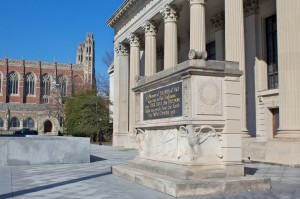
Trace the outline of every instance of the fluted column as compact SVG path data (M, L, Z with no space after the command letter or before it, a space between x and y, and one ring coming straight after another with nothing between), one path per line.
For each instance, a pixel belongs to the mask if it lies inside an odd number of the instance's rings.
M241 81L242 101L241 108L242 112L241 125L242 136L245 137L249 137L249 136L246 124L246 87L245 82L246 84L245 77L246 73L245 72L245 51L244 28L243 5L243 0L226 0L225 3L225 47L226 61L234 61L239 62L239 67L245 74L241 77Z
M300 12L300 1L296 0L282 1L276 1L277 15L278 52L279 81L279 104L280 122L279 131L276 137L289 138L300 138L300 77L300 69L299 65L300 61L300 39L299 34L300 30L299 26Z
M136 146L132 145L135 143L133 130L135 123L135 94L132 90L136 85L136 77L140 75L140 38L138 34L129 34L131 35L127 38L130 44L130 75L129 80L130 78L129 87L129 134L127 143L127 147L131 148Z
M157 58L156 47L156 40L157 26L155 22L153 21L146 21L146 22L143 27L145 34L145 76L148 76L153 74L156 73Z
M190 4L190 49L192 49L198 52L202 52L206 50L206 41L205 32L206 34L205 25L205 10L206 0L189 0Z
M176 6L172 5L166 5L162 11L161 12L163 16L165 25L164 26L165 30L164 35L164 69L166 69L174 66L177 65L178 61L178 55L177 34L177 20L179 16Z
M128 122L129 104L129 98L128 94L129 94L128 90L129 86L129 57L128 46L125 44L119 43L115 45L114 65L115 69L114 95L114 105L113 109L114 113L113 140L113 146L125 146L127 141L129 120Z

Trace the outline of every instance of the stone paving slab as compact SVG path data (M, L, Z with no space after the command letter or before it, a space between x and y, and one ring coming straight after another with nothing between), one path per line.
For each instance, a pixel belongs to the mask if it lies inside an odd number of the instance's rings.
M0 199L14 198L19 199L30 199L34 198L38 199L42 198L51 199L74 199L79 198L90 199L109 199L171 199L173 197L129 181L111 174L111 166L125 163L137 155L137 151L107 146L91 145L91 157L92 163L78 164L46 165L14 167L0 167ZM300 198L300 168L294 168L275 165L271 165L255 163L256 164L245 164L247 175L252 176L260 176L264 177L269 176L272 178L272 188L268 191L262 191L241 193L191 197L181 197L185 199L242 199L289 199Z

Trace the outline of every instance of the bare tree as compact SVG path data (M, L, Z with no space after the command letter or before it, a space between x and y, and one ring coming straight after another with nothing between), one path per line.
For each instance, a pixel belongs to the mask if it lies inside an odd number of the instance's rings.
M106 51L104 56L102 58L102 62L105 66L107 70L113 62L114 60L114 56L113 52L110 52Z

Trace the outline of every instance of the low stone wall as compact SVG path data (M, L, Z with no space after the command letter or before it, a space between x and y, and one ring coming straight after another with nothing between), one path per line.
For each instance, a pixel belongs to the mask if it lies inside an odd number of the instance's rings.
M86 163L90 163L90 142L89 138L62 137L56 137L28 136L26 137L0 137L0 166L14 166L33 165L58 164L67 164Z

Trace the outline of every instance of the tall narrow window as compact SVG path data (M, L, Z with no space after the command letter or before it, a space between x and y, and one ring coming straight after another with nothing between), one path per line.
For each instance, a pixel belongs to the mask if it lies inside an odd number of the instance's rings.
M59 77L59 83L61 95L64 96L62 97L66 96L67 92L67 84L66 77L62 75L60 76Z
M10 122L10 127L20 127L20 122L18 118L14 117L13 117Z
M45 73L42 77L42 86L41 84L42 88L41 91L42 99L42 103L48 103L49 100L48 99L50 95L51 81L50 75L46 74Z
M0 119L0 128L4 127L4 123L1 117Z
M215 60L216 58L216 54L215 41L211 42L207 44L206 43L207 58L207 59L211 60Z
M29 117L30 118L26 118L24 122L24 125L23 126L27 128L34 128L34 120L33 119Z
M35 78L33 73L28 73L26 76L25 92L26 95L34 95L35 85Z
M8 89L8 94L18 94L18 74L16 72L12 72L9 74Z
M276 15L273 15L273 16L266 18L266 41L267 49L266 47L267 52L268 78L268 89L273 89L278 88L278 59L277 40L277 24Z

